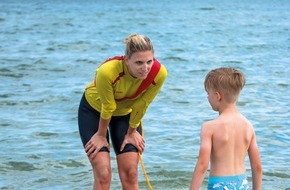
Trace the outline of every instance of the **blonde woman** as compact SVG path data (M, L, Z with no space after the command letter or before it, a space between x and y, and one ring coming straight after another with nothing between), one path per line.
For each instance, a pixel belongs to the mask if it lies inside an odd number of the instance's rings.
M138 151L143 152L145 148L145 142L142 136L141 121L146 112L147 108L159 92L167 76L167 69L154 58L154 51L152 42L148 37L137 34L132 34L124 40L126 46L125 55L112 57L104 62L96 71L95 79L87 85L79 107L78 120L80 136L86 152L93 169L94 179L94 190L110 189L111 175L110 153L109 138L111 140L116 156L119 174L123 189L128 189L132 190L139 189L138 184L138 160L139 162Z

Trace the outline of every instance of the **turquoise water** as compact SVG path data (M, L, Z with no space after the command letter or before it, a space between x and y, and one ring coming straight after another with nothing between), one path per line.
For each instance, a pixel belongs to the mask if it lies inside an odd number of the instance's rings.
M241 1L235 2L230 0L214 1L178 1L168 0L157 2L151 0L142 2L130 1L123 2L118 0L106 1L30 0L25 1L1 0L0 5L0 137L0 189L23 189L27 190L42 189L91 189L93 182L91 168L82 147L77 128L77 109L85 85L93 78L95 69L99 64L110 56L123 54L124 47L121 41L133 31L150 36L155 46L156 56L168 69L168 78L162 90L144 117L146 148L143 157L150 181L154 189L188 189L193 169L197 159L199 144L199 129L202 123L216 116L209 105L203 87L203 81L206 73L211 69L222 66L231 66L243 70L247 77L247 83L238 102L238 107L254 124L260 149L263 166L263 189L290 189L290 149L290 102L288 93L290 92L289 66L290 60L290 4L288 0ZM116 167L115 156L111 153L113 176L111 189L121 189ZM140 189L148 189L140 166ZM249 175L251 169L246 159ZM203 189L206 185L206 178Z

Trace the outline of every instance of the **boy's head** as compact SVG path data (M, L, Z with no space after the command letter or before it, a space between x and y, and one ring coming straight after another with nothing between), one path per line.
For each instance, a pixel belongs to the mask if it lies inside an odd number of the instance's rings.
M216 91L220 93L223 97L226 102L231 103L235 102L239 96L240 92L244 86L246 80L244 74L240 71L233 68L231 68L221 67L210 71L207 75L205 79L204 84L205 90L208 92L210 90Z

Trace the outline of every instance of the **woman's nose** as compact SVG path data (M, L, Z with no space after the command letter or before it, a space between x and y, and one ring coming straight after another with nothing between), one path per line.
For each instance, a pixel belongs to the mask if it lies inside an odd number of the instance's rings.
M150 65L146 64L145 65L143 68L144 71L146 71L150 70Z

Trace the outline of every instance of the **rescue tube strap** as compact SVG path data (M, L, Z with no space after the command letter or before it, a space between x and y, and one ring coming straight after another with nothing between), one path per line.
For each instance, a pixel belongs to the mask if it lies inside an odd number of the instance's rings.
M161 65L154 57L154 62L152 67L146 79L143 80L135 94L129 97L125 97L120 99L114 99L117 101L124 101L129 99L133 99L140 95L142 93L151 85L149 84L155 84L154 80L159 71L161 67Z

